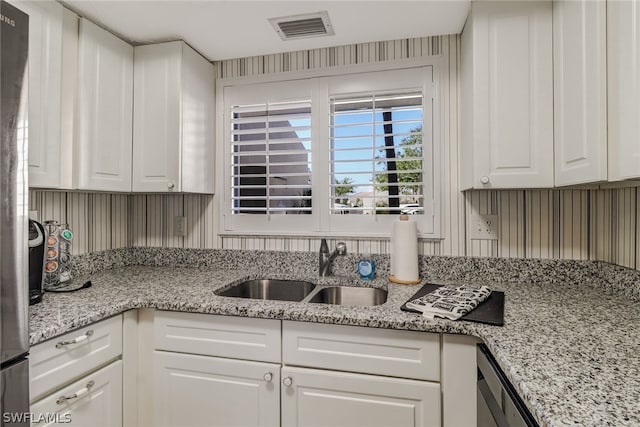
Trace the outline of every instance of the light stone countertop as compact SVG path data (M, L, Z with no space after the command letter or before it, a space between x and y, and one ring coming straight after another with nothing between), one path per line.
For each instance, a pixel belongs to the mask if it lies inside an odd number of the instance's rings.
M31 345L131 309L142 308L301 321L444 333L473 335L484 341L540 425L562 426L567 424L596 426L609 425L640 425L640 304L623 292L595 283L527 283L497 282L489 284L493 289L505 291L505 326L499 327L463 321L427 320L417 314L401 312L400 307L421 285L408 286L391 284L384 279L367 282L351 277L320 278L314 275L296 274L276 269L266 271L264 266L250 270L237 268L129 266L100 271L75 278L78 283L91 279L93 287L73 293L44 295L43 302L30 308ZM385 304L373 307L351 307L292 302L266 301L217 296L214 292L242 280L265 277L278 279L295 278L323 285L373 286L388 289L388 299Z

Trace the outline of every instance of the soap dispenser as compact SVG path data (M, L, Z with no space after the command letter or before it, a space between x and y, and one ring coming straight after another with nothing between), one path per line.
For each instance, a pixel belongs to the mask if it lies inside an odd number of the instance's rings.
M366 280L372 280L375 278L376 270L376 264L374 259L365 253L358 263L358 272L361 279Z

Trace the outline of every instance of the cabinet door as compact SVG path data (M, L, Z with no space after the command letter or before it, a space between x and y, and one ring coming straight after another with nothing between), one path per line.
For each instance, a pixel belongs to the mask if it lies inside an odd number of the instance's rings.
M204 193L213 193L214 164L214 94L215 80L213 65L182 41L135 47L134 98L133 191L148 192L161 192L174 191Z
M607 1L608 105L609 179L615 181L640 177L640 15L640 1Z
M282 426L319 426L380 427L441 426L440 387L438 383L385 377L301 368L283 367L282 372L283 383L282 392Z
M553 126L552 7L550 1L524 2L474 2L462 38L461 65L463 98L462 102L461 179L463 188L534 188L553 186Z
M215 78L213 65L186 44L183 49L182 98L182 124L181 171L182 191L210 194L214 193L214 130L215 116L214 110L215 88Z
M79 188L88 190L131 191L132 128L133 78L133 47L87 20L80 20L78 87L78 130Z
M554 102L555 182L556 186L594 182L607 180L607 136L606 117L607 113L606 72L606 4L604 0L593 1L587 0L576 1L570 0L553 1L554 82Z
M42 426L115 427L122 425L122 361L117 361L91 374L35 403L30 408L33 415L32 425Z
M230 359L155 351L153 356L154 360L154 373L153 402L154 426L222 426L278 426L280 422L280 407L279 403L280 391L280 366L276 364L243 361Z
M29 187L58 188L60 184L60 165L61 83L62 33L63 6L56 2L39 2L26 1L12 3L29 15L29 120L28 133Z
M179 171L181 134L180 120L181 116L181 93L182 42L173 42L153 45L139 46L135 48L134 97L133 191L154 192L179 191L180 183Z

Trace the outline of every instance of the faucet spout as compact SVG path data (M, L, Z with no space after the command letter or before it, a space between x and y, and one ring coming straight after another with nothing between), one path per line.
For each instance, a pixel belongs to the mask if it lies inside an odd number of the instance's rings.
M327 242L325 238L321 239L321 244L319 254L319 275L322 277L331 276L331 265L334 260L338 255L342 255L346 254L346 244L343 242L338 242L334 251L330 254L329 248Z

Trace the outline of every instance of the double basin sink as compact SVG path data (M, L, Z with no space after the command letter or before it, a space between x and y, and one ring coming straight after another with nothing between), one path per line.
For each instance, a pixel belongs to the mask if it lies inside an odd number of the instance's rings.
M387 291L378 288L343 286L331 286L325 287L317 286L310 282L289 280L257 279L242 282L221 291L215 293L221 296L268 300L290 301L353 306L373 306L383 304L387 298Z

